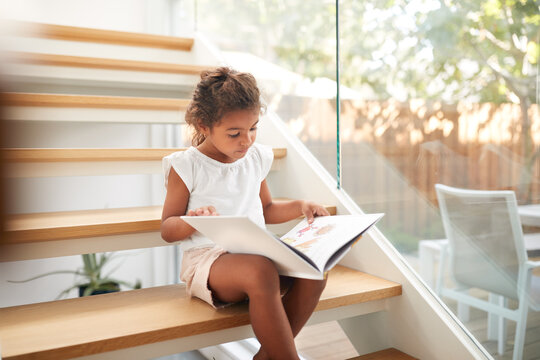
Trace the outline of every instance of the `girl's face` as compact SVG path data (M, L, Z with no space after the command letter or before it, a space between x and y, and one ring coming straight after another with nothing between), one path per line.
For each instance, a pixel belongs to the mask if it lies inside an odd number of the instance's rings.
M254 143L257 133L257 126L259 119L259 112L251 110L237 110L225 114L220 121L210 128L203 125L199 126L200 130L205 136L205 141L197 148L206 155L218 161L229 163L233 162L245 156L250 146Z

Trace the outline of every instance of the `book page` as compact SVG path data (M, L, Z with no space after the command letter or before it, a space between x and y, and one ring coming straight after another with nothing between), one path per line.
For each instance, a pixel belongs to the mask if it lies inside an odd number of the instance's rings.
M261 255L270 258L275 264L280 274L289 276L313 279L322 279L325 272L338 262L350 249L351 242L383 216L380 214L366 214L364 215L348 215L317 217L312 224L307 224L306 220L302 221L288 233L280 239L251 221L248 217L240 216L182 216L182 219L195 228L202 234L231 253L237 253Z
M298 251L285 244L272 234L251 221L248 217L230 216L182 216L182 219L195 228L201 233L228 251L232 253L252 254L265 256L273 260L280 274L289 276L313 279L322 279L323 275L310 260L298 254Z
M312 224L308 224L306 218L302 221L290 231L280 238L281 240L304 254L312 260L321 271L326 270L327 263L338 250L359 236L369 227L382 217L382 214L366 214L364 215L352 215L332 216L316 217Z

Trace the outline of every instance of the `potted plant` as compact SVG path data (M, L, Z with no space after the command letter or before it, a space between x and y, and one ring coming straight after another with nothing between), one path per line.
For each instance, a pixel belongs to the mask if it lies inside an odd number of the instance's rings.
M16 283L21 283L30 281L54 274L62 274L71 273L79 277L75 284L64 290L58 295L57 299L66 295L73 289L78 288L80 297L120 291L120 284L132 289L141 289L141 282L137 279L135 283L130 283L110 277L111 274L116 268L111 271L106 275L102 275L103 268L114 258L115 253L102 253L100 254L82 254L83 266L76 270L66 270L54 271L39 275L28 279L17 281L10 280L9 282Z

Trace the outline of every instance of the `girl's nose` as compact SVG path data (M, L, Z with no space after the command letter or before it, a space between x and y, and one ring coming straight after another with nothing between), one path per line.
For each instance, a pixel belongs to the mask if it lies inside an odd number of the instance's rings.
M253 136L250 134L248 133L244 135L246 136L242 136L241 139L241 144L243 145L247 145L251 144L253 140Z

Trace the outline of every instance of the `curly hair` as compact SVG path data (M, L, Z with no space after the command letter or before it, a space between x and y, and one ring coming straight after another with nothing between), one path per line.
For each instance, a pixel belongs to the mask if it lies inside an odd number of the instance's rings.
M200 131L199 125L203 125L211 128L221 120L226 113L239 110L253 110L254 112L263 113L266 107L261 103L259 90L255 78L250 73L239 72L227 67L219 67L219 68L203 71L200 75L201 79L197 85L193 93L192 98L188 106L185 117L186 123L191 126L194 130L192 141L193 145L199 145L204 141L205 137Z

